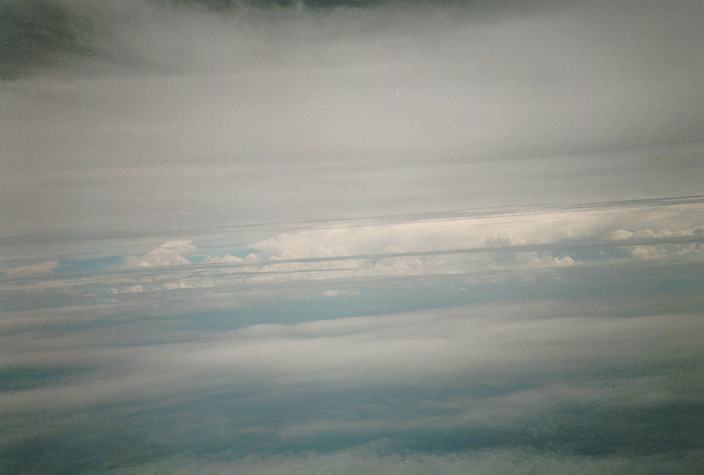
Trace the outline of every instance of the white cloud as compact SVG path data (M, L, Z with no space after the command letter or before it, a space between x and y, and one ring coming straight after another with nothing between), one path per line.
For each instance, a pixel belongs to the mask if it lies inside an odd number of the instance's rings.
M549 255L536 255L533 260L533 262L540 266L551 267L570 267L575 265L576 263L572 257L568 255L560 257L553 256Z
M184 255L196 249L191 240L173 240L164 243L140 257L133 256L126 258L126 267L131 268L158 267L186 265L191 263Z
M589 212L575 213L544 212L522 219L517 219L513 216L493 216L478 218L458 218L442 220L422 220L397 224L388 224L312 229L280 234L272 238L251 244L253 248L279 259L305 258L428 251L490 246L497 247L508 244L542 243L564 238L586 236L591 233L604 217Z
M205 263L222 264L237 264L245 261L241 257L230 255L224 255L222 256L211 256L207 257L204 261Z
M704 226L694 226L676 229L667 229L669 228L654 229L650 228L638 229L634 231L623 229L618 229L613 231L609 234L609 238L613 240L626 240L635 238L648 239L652 239L678 237L685 237L700 236L704 235Z
M252 263L256 263L259 261L259 257L253 253L249 253L244 258L228 254L219 256L208 256L204 261L205 263L212 264L233 264Z
M690 216L689 222L690 226L674 228L671 222L660 223L660 228L645 227L628 229L616 229L609 233L609 239L618 241L634 239L649 239L686 238L704 237L704 226L696 224L702 217L695 214L694 217ZM628 248L628 254L634 258L646 260L665 259L675 259L684 257L695 258L702 255L704 250L699 242L689 243L665 243L657 245L645 244L635 245ZM651 224L649 219L645 224ZM640 223L632 223L637 225Z
M112 288L111 291L115 295L122 294L141 293L145 291L142 285L137 284L135 285L131 285L124 287L116 288Z
M514 213L497 213L477 217L463 216L441 219L421 219L400 223L383 223L312 228L282 233L249 245L273 260L329 258L338 258L342 256L371 256L379 259L367 261L355 274L373 272L384 275L414 275L437 272L460 272L472 269L518 267L562 267L576 265L575 257L569 255L555 256L530 250L531 245L543 246L553 244L558 251L562 243L586 244L628 240L650 240L701 236L701 226L691 226L698 219L704 219L704 208L699 202L691 205L654 207L650 206L633 207L617 204L605 207L589 206L574 210L527 210ZM458 254L446 255L398 256L383 260L383 255L424 252L441 253L459 249L480 250L491 254L496 249L493 262L483 262L475 253L472 258L460 258ZM528 246L524 251L499 253L512 246ZM696 248L696 244L678 246L682 256L687 250ZM644 249L636 249L631 253L635 257L644 257Z
M323 295L330 298L341 297L354 296L359 295L359 291L355 289L333 289L329 290L323 291Z
M670 244L657 246L649 245L640 245L629 248L629 255L639 259L647 260L666 259L676 259L685 257L691 260L704 256L704 247L698 243L690 244Z
M213 286L212 280L202 279L184 279L165 283L162 288L166 290L191 289L204 288L208 288Z

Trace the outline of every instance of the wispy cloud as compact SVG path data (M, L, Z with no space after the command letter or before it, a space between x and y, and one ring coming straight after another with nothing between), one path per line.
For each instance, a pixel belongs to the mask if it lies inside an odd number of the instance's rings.
M2 269L2 273L5 278L13 279L14 278L39 276L51 274L57 267L59 263L55 260L51 260L42 262L20 266L6 268Z

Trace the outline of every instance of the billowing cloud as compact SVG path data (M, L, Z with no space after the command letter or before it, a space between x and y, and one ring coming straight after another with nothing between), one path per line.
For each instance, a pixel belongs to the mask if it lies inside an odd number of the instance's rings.
M126 260L126 266L132 268L160 267L184 265L191 263L184 255L196 249L191 240L175 240L166 242L157 247L140 257L128 257Z
M702 237L700 227L691 227L692 222L704 218L704 209L700 203L669 206L626 206L622 203L586 205L580 209L544 210L536 209L522 212L486 213L475 216L458 214L447 218L409 220L401 223L381 223L327 226L282 233L271 238L250 244L251 247L276 260L343 258L347 256L374 256L395 255L451 252L457 250L534 252L540 250L549 250L551 245L558 249L564 245L623 244L656 244L660 239L665 243L682 238L696 240ZM568 256L556 259L537 257L546 263L565 264L575 260ZM698 244L685 241L684 249ZM633 227L634 231L623 230L624 226ZM643 222L652 227L642 229Z
M259 257L254 253L249 253L243 257L235 256L230 254L226 254L221 256L209 256L205 258L204 262L210 264L239 264L248 263L253 264L259 261Z

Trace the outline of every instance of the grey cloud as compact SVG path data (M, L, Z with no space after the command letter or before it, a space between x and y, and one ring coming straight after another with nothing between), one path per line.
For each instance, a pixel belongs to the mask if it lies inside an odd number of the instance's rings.
M53 440L52 429L36 424L38 415L50 413L58 428L79 428L81 423L71 415L79 408L93 420L104 420L108 437L97 434L96 450L103 453L111 436L124 443L118 420L132 420L133 445L152 448L132 462L122 457L121 471L165 469L173 452L200 446L205 461L190 460L191 469L217 470L220 456L224 468L263 469L298 463L293 459L270 459L266 448L276 439L283 447L296 441L304 447L315 446L317 438L356 437L365 442L391 434L398 447L380 451L379 467L394 468L397 449L423 468L429 441L424 434L450 434L493 449L524 443L533 449L558 437L555 471L569 461L562 444L575 444L578 461L592 467L609 463L609 447L598 445L599 458L587 458L593 438L607 438L630 448L628 437L636 437L635 447L648 440L666 441L673 435L657 423L646 437L637 435L647 414L688 414L686 407L695 407L703 382L698 368L701 319L695 314L648 314L649 303L637 300L605 302L581 299L579 307L560 301L494 305L284 325L254 325L238 332L203 334L194 341L125 346L99 329L42 339L27 334L12 343L25 348L13 365L61 364L81 370L37 386L0 394L0 405L6 434L25 434L26 440L3 439L5 464L45 438ZM238 453L232 440L250 441L248 460L232 460L233 454L219 453L197 441L199 428L219 427L217 420L228 422L209 436L210 442L230 440L228 446ZM599 432L587 429L578 436L559 429L560 425L581 426L579 410L588 410ZM77 456L72 466L110 467L109 458L93 459ZM610 426L591 410L595 403L606 409L608 418L620 414L621 425ZM462 451L442 450L458 468L468 461ZM679 429L682 434L692 434L700 420L696 417ZM658 467L653 458L670 457L664 451L637 462ZM290 404L298 408L295 412L268 413L269 407L286 407ZM63 438L60 444L80 443L80 430L76 439ZM629 308L636 316L618 316L614 313ZM672 463L684 468L683 458L672 455ZM414 441L427 449L409 453ZM317 454L303 466L317 468ZM687 389L679 385L683 370L687 376ZM484 441L472 433L494 434ZM524 435L527 426L533 427L530 438ZM314 410L300 401L312 401ZM44 454L35 459L47 463Z
M28 2L9 0L0 4L0 79L15 79L48 67L69 66L72 61L95 53L97 31L91 15L85 15L61 2L44 0Z
M408 380L422 384L456 384L458 377L487 381L505 378L533 378L541 374L564 374L597 366L607 371L633 367L647 360L665 367L681 360L681 352L696 360L700 319L695 315L669 315L622 319L606 319L598 317L518 319L510 313L502 318L466 309L450 310L305 323L292 326L268 325L256 326L194 342L104 349L95 339L83 344L79 336L70 335L52 338L50 347L42 348L43 342L26 341L33 335L27 334L22 339L27 346L24 354L6 354L5 365L16 366L53 363L103 365L112 358L118 367L104 373L97 381L93 378L60 387L49 387L1 395L0 412L13 413L41 410L69 410L79 406L162 397L173 391L183 393L234 384L244 387L252 385L272 388L301 385L333 385L340 390L360 385L405 385ZM671 337L666 340L659 338L664 328ZM162 382L157 387L153 384L155 377Z
M381 449L374 446L325 454L315 453L293 456L260 456L214 462L184 457L166 458L160 462L116 470L115 474L135 474L168 471L175 473L190 473L204 471L215 474L225 474L234 472L253 474L286 474L331 473L349 474L362 473L413 474L441 473L464 475L470 466L473 474L516 473L559 473L588 474L592 473L617 474L635 470L641 473L658 473L681 469L696 470L704 463L704 457L700 451L676 452L651 458L635 455L613 455L599 459L580 455L560 455L547 451L498 449L500 450L467 451L449 454L394 454L384 453L382 440ZM677 458L682 460L682 464L676 463Z
M101 58L73 65L69 75L55 71L1 85L0 96L8 115L2 130L2 165L3 235L44 234L56 229L98 233L125 228L158 232L179 227L446 210L474 205L507 205L521 202L576 203L598 196L615 199L699 193L702 175L695 158L701 155L702 93L696 80L702 69L698 4L641 4L636 15L625 5L580 4L564 9L545 9L533 14L506 14L498 21L479 21L468 15L454 15L457 5L440 10L429 7L309 11L298 16L278 11L223 14L140 2L98 5L99 17L111 19L110 34L104 38L105 57L128 57L133 63L108 66ZM661 162L649 159L655 154L677 154L681 149L695 160Z

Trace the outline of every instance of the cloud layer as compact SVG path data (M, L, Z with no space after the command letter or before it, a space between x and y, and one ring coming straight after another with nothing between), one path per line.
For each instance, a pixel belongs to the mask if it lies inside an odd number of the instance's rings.
M703 4L695 2L329 1L8 0L0 3L0 429L0 473L468 473L701 473L704 460L703 432L704 188Z
M185 227L364 216L529 203L568 203L693 194L701 192L702 92L696 80L702 73L699 3L639 4L637 15L626 1L607 6L581 2L552 9L543 5L522 9L508 2L499 7L392 3L378 8L210 10L164 3L133 1L121 5L43 2L89 18L95 26L95 53L1 84L0 95L9 119L2 129L2 236L58 232L168 232ZM33 20L23 28L60 34L59 18L23 12Z

